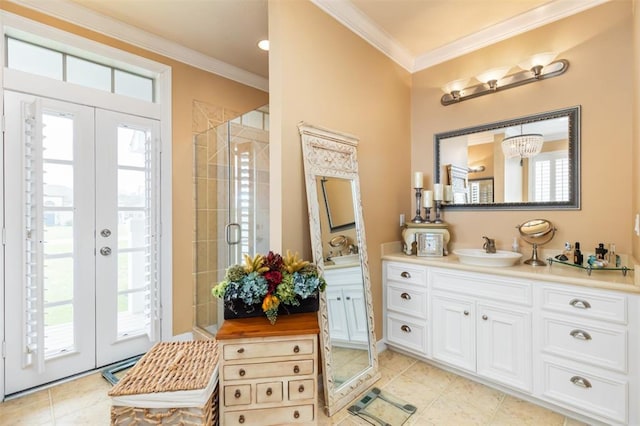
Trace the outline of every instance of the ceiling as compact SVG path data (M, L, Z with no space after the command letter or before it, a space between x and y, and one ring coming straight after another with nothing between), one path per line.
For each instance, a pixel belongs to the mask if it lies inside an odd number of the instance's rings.
M255 87L268 85L268 54L256 47L257 41L268 37L268 22L267 0L10 0L15 2L77 23L157 52L169 55L175 58ZM609 0L310 0L409 71L414 72L597 5ZM131 31L131 26L143 31Z

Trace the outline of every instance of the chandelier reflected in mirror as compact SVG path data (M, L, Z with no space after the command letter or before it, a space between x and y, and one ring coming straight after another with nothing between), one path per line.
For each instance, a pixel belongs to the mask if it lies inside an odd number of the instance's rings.
M501 144L503 153L507 159L518 157L520 158L520 165L522 166L524 158L528 158L536 156L541 152L544 141L544 138L542 134L534 133L530 133L526 134L522 133L519 135L504 138Z

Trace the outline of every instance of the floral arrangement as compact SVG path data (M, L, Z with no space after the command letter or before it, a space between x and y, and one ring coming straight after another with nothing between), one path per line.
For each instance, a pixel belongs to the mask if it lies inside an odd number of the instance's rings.
M233 265L227 269L224 280L217 284L212 290L213 296L224 300L226 306L235 312L237 302L241 302L248 306L260 304L271 324L275 324L280 305L299 306L302 299L317 297L319 292L324 290L326 286L324 278L320 276L315 265L300 259L298 253L292 254L288 251L284 258L279 254L270 251L266 256L258 254L253 258L245 254L245 265Z

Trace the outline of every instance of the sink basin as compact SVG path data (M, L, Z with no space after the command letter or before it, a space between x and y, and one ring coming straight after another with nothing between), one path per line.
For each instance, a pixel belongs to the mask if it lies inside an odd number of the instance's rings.
M453 253L458 256L460 262L464 264L479 266L500 267L504 267L511 266L519 262L522 256L521 253L499 250L495 253L488 253L483 249L478 249L472 248L470 249L462 249L454 250Z
M347 255L331 257L330 260L334 262L334 264L339 265L341 265L359 263L359 254L349 254L351 255Z

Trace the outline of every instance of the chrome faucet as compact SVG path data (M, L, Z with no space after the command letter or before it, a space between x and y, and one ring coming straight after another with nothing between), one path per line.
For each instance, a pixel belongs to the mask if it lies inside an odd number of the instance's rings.
M483 249L485 249L486 253L496 253L496 251L495 240L489 238L485 236L481 237L486 241L483 245Z

